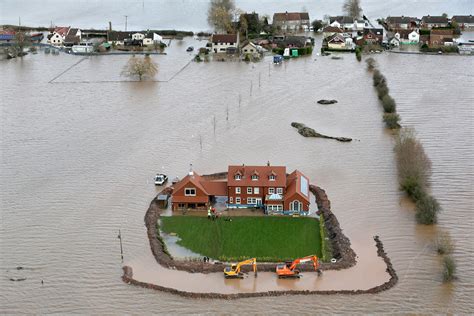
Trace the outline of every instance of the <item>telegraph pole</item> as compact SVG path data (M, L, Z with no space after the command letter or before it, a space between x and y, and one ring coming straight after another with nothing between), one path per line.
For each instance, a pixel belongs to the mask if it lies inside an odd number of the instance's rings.
M128 17L129 16L125 15L125 31L127 31L127 23Z
M122 241L122 237L120 229L119 228L119 233L118 237L120 241L120 244L121 258L123 264L123 250Z

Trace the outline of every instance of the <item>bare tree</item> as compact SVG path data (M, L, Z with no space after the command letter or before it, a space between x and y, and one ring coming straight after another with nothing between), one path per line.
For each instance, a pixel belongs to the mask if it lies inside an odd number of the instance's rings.
M343 5L343 11L346 15L351 17L355 19L360 18L361 16L362 9L360 5L360 0L345 0L344 4Z
M144 59L137 58L134 54L129 60L123 70L122 75L129 77L137 77L138 75L140 81L147 77L151 78L155 76L158 72L158 68L156 64L151 59L149 55L145 55Z
M27 54L24 51L25 48L30 46L31 45L31 41L29 36L24 32L19 30L15 33L14 40L14 45L13 45L8 49L9 53L15 56L22 57Z
M232 25L235 7L234 0L211 0L209 4L208 13L208 23L215 28L216 31L224 31L231 32L233 29L233 25Z

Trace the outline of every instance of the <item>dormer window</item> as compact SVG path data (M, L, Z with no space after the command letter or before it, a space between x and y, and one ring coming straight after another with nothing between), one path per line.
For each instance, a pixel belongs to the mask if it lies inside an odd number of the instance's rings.
M241 180L241 175L240 174L236 174L234 177L235 180Z
M276 178L275 175L270 175L269 178L270 181L275 181Z
M257 174L253 174L251 177L252 180L255 181L259 179L257 178L259 178Z

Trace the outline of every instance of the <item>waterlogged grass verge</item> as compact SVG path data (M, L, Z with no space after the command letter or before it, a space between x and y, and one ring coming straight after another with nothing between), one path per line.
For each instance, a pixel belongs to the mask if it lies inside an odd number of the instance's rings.
M328 237L327 230L325 225L324 216L322 213L320 216L320 225L321 245L321 255L322 253L321 260L324 262L329 262L332 257L332 252Z

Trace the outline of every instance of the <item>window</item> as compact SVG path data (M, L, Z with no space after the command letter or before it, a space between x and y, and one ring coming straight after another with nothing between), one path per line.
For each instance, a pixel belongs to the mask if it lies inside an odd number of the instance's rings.
M270 175L269 178L270 181L275 181L275 177L276 179L275 175Z
M236 204L240 204L241 202L241 198L240 197L236 197Z
M185 204L183 203L179 203L178 205L178 209L184 209L185 208Z
M236 187L235 189L235 193L238 194L242 193L241 192L241 188L240 187Z
M247 187L247 194L252 194L252 187Z
M235 180L241 180L241 175L240 174L236 174L234 177Z
M196 196L196 189L194 188L185 188L185 196Z
M259 187L254 187L254 194L259 194Z
M269 188L268 191L269 194L274 194L275 193L275 189L273 188Z
M249 198L251 197L247 198L247 204L257 204L257 202L256 198Z
M230 197L229 202L231 205L233 202L233 197Z
M277 194L283 194L283 188L279 187L281 188L277 188Z
M254 181L258 180L258 175L255 174L251 176L251 179Z

